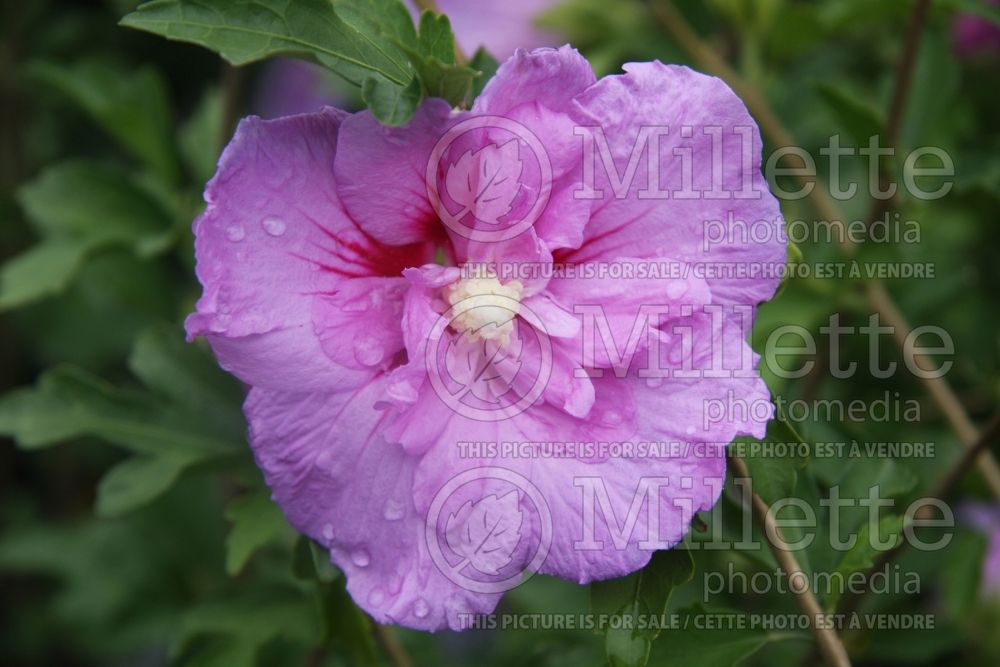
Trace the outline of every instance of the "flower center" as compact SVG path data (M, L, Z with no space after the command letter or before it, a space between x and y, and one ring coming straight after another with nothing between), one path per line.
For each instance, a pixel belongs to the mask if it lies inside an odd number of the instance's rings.
M464 334L471 340L482 340L495 341L505 346L509 341L514 325L514 320L520 309L520 300L523 290L522 284L516 280L503 285L496 277L488 276L463 279L446 287L444 296L452 308L451 327L458 332Z

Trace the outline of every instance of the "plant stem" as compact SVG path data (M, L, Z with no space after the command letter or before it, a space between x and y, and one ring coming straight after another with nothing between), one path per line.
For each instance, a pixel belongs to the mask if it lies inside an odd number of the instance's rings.
M743 100L774 147L795 145L793 138L758 88L741 77L710 47L703 41L669 0L652 0L650 6L654 15L700 68L725 80ZM921 33L925 24L928 0L919 0L910 23L903 60L898 70L898 78L890 118L890 134L898 134ZM970 448L978 441L978 432L949 383L942 377L922 377L925 388L944 414L951 427L965 447ZM870 305L893 330L896 341L901 347L913 330L882 283L876 280L865 284L865 293ZM818 177L812 180L800 173L797 177L802 184L813 183L808 197L820 217L833 225L843 226L843 217L826 186ZM983 451L976 462L994 497L1000 498L1000 467L989 451ZM849 258L857 251L856 246L847 234L840 234L840 248Z
M809 587L808 578L787 543L766 501L754 492L752 498L752 508L756 521L761 525L774 557L785 574L789 583L789 590L795 596L800 608L809 620L810 628L826 664L832 667L850 667L851 663L846 650L839 636L827 623L818 622L824 615L822 608L814 594ZM735 455L728 458L736 476L750 479L750 473L744 461Z
M373 622L377 639L389 657L392 665L395 667L413 667L413 662L409 657L405 650L395 637L391 627L375 622Z

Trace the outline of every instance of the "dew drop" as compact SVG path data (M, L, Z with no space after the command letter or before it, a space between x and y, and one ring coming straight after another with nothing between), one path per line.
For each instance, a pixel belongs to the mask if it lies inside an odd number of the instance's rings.
M267 234L274 237L278 237L284 234L286 230L286 224L282 219L275 217L267 217L262 220L262 225Z
M360 338L355 340L353 346L355 358L362 364L368 366L373 366L379 363L382 359L384 354L382 349L373 338Z
M359 548L353 552L350 557L353 564L361 568L367 567L370 562L370 557L367 551Z
M360 297L362 298L357 298L342 304L341 309L346 312L360 312L367 311L371 305L367 297Z
M233 224L226 228L226 235L229 240L235 242L241 241L245 236L245 230L243 226L239 224Z
M414 615L418 618L426 618L430 610L428 602L422 598L418 598L414 603L413 610Z
M663 383L663 377L650 377L645 380L648 388L654 389L659 388Z
M329 541L333 539L334 534L334 530L332 524L328 523L323 526L322 531L322 536L325 540Z
M692 435L694 434L696 430L694 426L688 426L685 431L687 435Z
M674 280L669 283L666 289L668 297L672 299L678 299L687 292L687 284L679 280Z
M602 419L606 424L611 425L616 425L621 424L622 420L622 416L620 412L616 410L607 410L603 415Z
M405 506L398 501L391 499L386 501L383 512L383 517L389 521L397 521L402 519L405 515Z
M381 605L385 598L384 593L378 589L374 589L369 596L369 602L373 605Z
M668 355L668 358L671 363L675 365L679 365L683 362L684 354L682 349L683 348L679 345L672 348Z

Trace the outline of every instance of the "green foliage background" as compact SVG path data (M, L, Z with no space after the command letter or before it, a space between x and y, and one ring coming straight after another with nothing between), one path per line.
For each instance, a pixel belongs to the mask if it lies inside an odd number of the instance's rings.
M310 542L294 534L270 500L246 447L239 384L217 368L204 344L185 345L179 326L196 299L190 222L200 209L200 192L237 117L249 112L263 57L288 51L326 66L358 87L353 104L370 106L385 123L403 123L423 95L444 96L457 105L475 94L492 68L487 53L457 64L447 21L427 14L416 28L396 0L315 0L193 3L158 0L132 15L136 2L5 2L0 27L0 434L0 549L0 665L398 665L400 650L415 664L542 665L616 664L791 665L818 663L807 631L697 630L632 633L550 629L428 634L376 627L346 596L343 579ZM921 243L863 245L856 260L930 262L937 268L935 280L892 280L887 287L912 323L944 325L956 341L955 364L948 377L973 419L983 423L994 411L1000 391L1000 255L996 219L1000 190L1000 55L961 62L950 49L949 30L956 12L979 4L954 0L933 2L899 136L900 150L935 144L952 154L958 168L952 193L937 202L902 198L892 211L920 223ZM676 3L699 34L764 94L797 141L815 156L832 133L857 146L884 129L911 1L716 0ZM935 459L748 461L769 495L795 495L815 505L828 487L839 484L861 496L875 482L900 502L926 494L963 451L938 410L912 377L832 379L827 373L790 381L768 374L771 391L791 399L919 400L922 421L838 420L794 425L806 442L896 441L936 443ZM999 605L977 591L986 540L961 526L950 548L941 552L905 552L897 566L921 577L922 593L868 596L862 611L935 614L935 630L845 633L855 664L997 664ZM773 570L775 560L765 551L662 553L643 574L591 588L539 577L506 595L498 611L524 613L758 612L798 613L790 595L720 595L699 611L705 576L732 567L749 574ZM601 75L629 60L690 61L643 1L569 0L542 18L586 54ZM815 332L836 312L847 326L865 324L870 313L858 280L811 278L787 282L779 298L761 308L755 344L781 324L799 324ZM819 541L801 556L807 571L864 571L875 553L834 553ZM236 30L253 5L285 13L271 28L283 37L254 40ZM181 3L222 26L209 31L173 23ZM822 240L800 247L810 263L835 261L839 250ZM950 500L989 496L984 484L970 473ZM783 203L786 218L809 220L816 214L803 201ZM843 360L867 363L867 341L849 341ZM843 203L847 217L863 219L871 202L863 196ZM225 64L209 50L121 27L125 25L210 47L241 68ZM845 178L865 184L865 163L847 162ZM719 509L739 521L739 498L728 493ZM886 344L882 358L900 361L899 350ZM879 529L899 533L898 515ZM854 515L847 531L869 530Z

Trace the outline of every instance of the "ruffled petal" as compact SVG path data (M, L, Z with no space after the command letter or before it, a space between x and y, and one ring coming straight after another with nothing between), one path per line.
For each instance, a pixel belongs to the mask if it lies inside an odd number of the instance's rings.
M396 245L427 241L440 241L445 233L428 198L426 177L428 160L436 143L442 138L450 127L462 119L463 114L454 114L445 100L429 99L423 102L409 122L400 128L381 125L368 111L355 114L344 121L340 135L340 143L335 161L335 169L339 195L346 209L365 231L384 243Z
M418 512L413 503L412 482L416 462L397 445L388 444L380 434L385 415L373 406L383 391L380 381L374 381L356 391L333 394L295 394L253 389L245 404L255 456L276 501L294 527L330 549L331 559L347 576L347 589L357 604L376 620L427 630L467 627L468 619L461 614L488 613L495 607L500 595L469 592L449 580L437 569L427 551L425 532L425 513Z
M681 67L652 62L627 64L623 75L605 77L575 99L578 124L602 130L620 178L624 177L630 157L638 157L634 178L621 184L617 193L600 156L593 157L597 197L582 247L557 257L557 261L582 262L609 260L620 255L642 258L670 257L696 265L707 280L715 303L755 304L772 297L779 283L786 250L780 209L760 170L762 145L759 129L738 97L722 80ZM666 133L659 137L659 179L650 179L647 154L658 143L652 134L645 150L637 139L651 128ZM722 135L714 140L722 149L722 159L713 153L713 136ZM656 184L669 198L655 192ZM718 198L708 191L718 189Z
M292 390L354 385L364 377L323 355L312 323L314 295L333 294L350 278L398 274L405 266L422 263L428 249L417 246L388 248L367 237L350 219L339 202L332 166L344 113L329 108L323 112L266 121L253 117L245 119L222 155L217 173L205 189L206 211L194 222L197 274L205 289L186 325L189 338L204 334L212 345L221 364L250 385Z
M472 108L473 113L504 115L513 108L529 101L534 101L556 111L567 111L573 97L587 89L596 79L589 62L575 49L567 45L557 49L541 48L530 51L517 50L513 56L502 64L476 100Z

